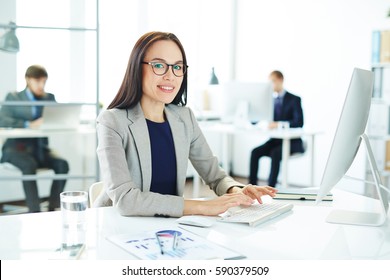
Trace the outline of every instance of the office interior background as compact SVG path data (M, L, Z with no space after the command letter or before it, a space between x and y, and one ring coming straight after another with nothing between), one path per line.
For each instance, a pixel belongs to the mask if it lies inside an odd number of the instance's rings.
M20 42L20 50L17 54L0 52L0 100L4 100L7 92L20 91L25 87L24 72L31 63L45 66L49 74L46 90L55 94L58 102L81 102L90 104L83 109L82 122L93 125L96 116L94 103L100 104L103 110L116 94L122 80L131 50L135 42L143 33L153 30L174 32L183 43L188 57L189 71L188 105L198 114L203 114L206 90L216 100L222 95L218 88L209 86L211 68L215 69L220 85L233 80L244 82L266 82L271 71L277 69L282 71L285 76L285 88L302 98L306 129L322 132L316 137L314 182L317 187L320 182L349 83L353 68L371 69L372 35L374 30L390 29L389 4L388 0L323 0L319 1L297 0L256 1L252 0L171 0L167 1L147 0L99 0L99 27L97 33L96 0L63 0L59 1L41 0L2 0L0 10L0 25L13 21L19 26L32 27L80 27L84 30L70 30L27 28L17 28L16 33ZM70 166L70 175L86 177L68 180L67 189L85 189L96 180L96 135L53 135L50 139L52 148L68 159ZM261 144L261 140L244 136L233 138L232 161L232 174L242 177L248 176L250 150L253 146ZM309 186L310 153L306 152L305 156L289 161L289 185ZM22 199L24 195L20 180L1 180L0 202ZM366 162L364 149L360 149L358 156L348 174L361 178L365 178ZM220 155L220 136L208 132L207 137L215 154ZM367 190L363 183L347 182L343 186L354 192L363 193ZM49 192L50 180L39 180L41 196ZM2 166L0 171L3 176L13 176L16 172ZM260 178L266 179L268 172L267 167L261 170ZM218 107L218 102L211 102L211 109ZM0 35L7 31L0 28Z

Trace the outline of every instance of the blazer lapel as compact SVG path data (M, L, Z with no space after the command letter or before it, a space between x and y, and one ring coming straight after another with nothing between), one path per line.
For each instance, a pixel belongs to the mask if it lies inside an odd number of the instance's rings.
M23 106L19 107L22 108L24 117L27 120L31 120L33 119L31 106L25 105L27 106ZM23 91L17 93L18 97L20 101L30 101L30 100L27 95L26 90L25 88Z
M145 118L141 107L139 103L133 108L127 110L127 116L130 121L129 128L135 142L138 154L141 172L142 180L142 191L147 192L150 190L151 178L152 174L151 165L151 155L150 142L149 135Z
M20 100L25 101L29 101L29 100L26 93L26 89L24 89L24 90L18 93L18 95L20 99Z
M185 132L185 124L178 115L167 106L165 108L165 114L171 128L176 156L177 180L177 192L179 196L183 196L183 188L178 186L182 185L180 183L185 181L185 177L187 173L188 151L187 153L185 147L188 147L187 138ZM175 104L171 106L176 106Z

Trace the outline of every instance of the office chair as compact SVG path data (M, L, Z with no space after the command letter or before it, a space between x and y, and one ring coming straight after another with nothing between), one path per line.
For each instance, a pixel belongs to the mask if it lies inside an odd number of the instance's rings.
M94 203L96 199L104 189L104 187L103 182L97 182L93 184L92 184L89 189L89 196L90 208L93 208L93 203Z

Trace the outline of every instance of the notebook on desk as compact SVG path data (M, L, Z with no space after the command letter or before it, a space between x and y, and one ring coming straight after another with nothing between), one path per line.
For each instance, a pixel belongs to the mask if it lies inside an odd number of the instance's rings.
M279 189L274 199L289 200L316 200L317 194L319 190L319 188L291 188L293 187L289 188ZM324 197L322 201L333 201L333 195L334 194L330 193Z
M81 104L57 104L53 106L45 106L43 110L42 119L43 117L43 122L39 129L46 130L74 130L78 129L80 122Z

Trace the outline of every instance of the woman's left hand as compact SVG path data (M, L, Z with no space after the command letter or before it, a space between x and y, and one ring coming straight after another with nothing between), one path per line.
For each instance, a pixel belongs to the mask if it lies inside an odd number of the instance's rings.
M244 194L250 197L255 200L256 199L259 203L263 203L261 197L264 195L268 195L272 197L274 197L277 191L275 188L267 186L262 186L248 185L243 188L235 187L234 187L229 190L230 193L242 192Z

